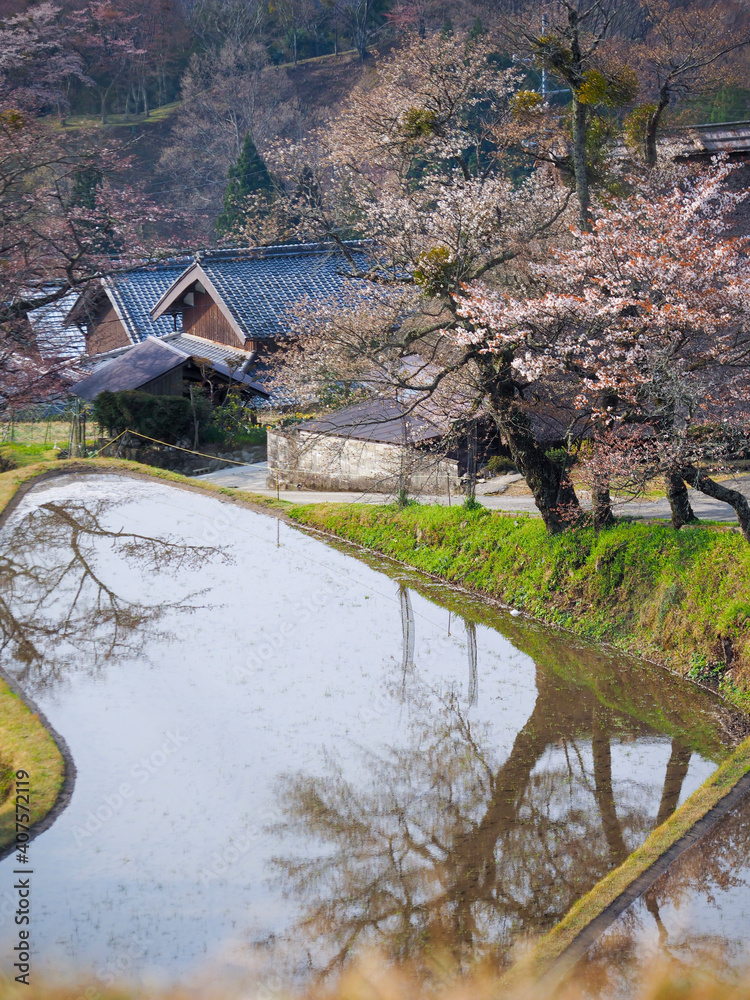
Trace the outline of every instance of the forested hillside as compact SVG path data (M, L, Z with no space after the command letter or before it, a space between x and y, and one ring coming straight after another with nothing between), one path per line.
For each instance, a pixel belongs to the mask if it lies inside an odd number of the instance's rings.
M108 142L130 157L120 179L137 184L162 208L176 210L189 220L190 240L213 241L231 167L236 166L248 136L262 157L277 140L297 140L333 113L357 82L375 78L375 56L403 43L406 36L436 33L489 34L496 40L499 58L527 71L530 89L546 88L558 102L569 99L563 74L547 72L542 82L541 66L508 31L508 19L524 20L543 32L546 0L495 2L488 0L281 0L194 0L106 0L33 3L3 0L0 69L5 104L23 105L37 116L55 119L63 130L101 127ZM639 84L629 97L631 106L647 104L659 87L659 74L639 50L653 50L654 42L678 48L717 48L703 26L696 34L690 16L713 23L729 42L742 37L750 21L743 4L695 2L677 7L690 15L683 24L672 24L655 39L669 4L628 2L612 8L604 63L621 64L637 75ZM748 115L745 48L739 48L694 71L688 85L674 87L664 122L737 119ZM179 238L176 226L162 218L161 232Z

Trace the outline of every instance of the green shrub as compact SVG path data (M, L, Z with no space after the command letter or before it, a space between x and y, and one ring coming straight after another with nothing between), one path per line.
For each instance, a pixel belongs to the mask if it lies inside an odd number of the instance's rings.
M486 465L486 470L491 474L513 473L517 472L517 468L511 459L498 455L493 455L488 461Z
M193 433L193 414L190 400L182 397L170 396L156 396L133 390L116 392L104 391L97 396L94 406L94 419L113 437L127 429L170 444ZM198 402L200 423L204 423L206 404L202 397Z

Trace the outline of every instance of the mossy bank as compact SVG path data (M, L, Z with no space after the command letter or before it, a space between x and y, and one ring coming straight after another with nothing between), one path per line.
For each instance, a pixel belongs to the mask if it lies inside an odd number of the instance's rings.
M331 533L473 591L482 593L546 622L563 627L583 637L612 644L700 680L718 681L721 691L747 711L750 706L750 613L750 547L735 529L710 526L675 530L665 524L624 522L599 533L588 527L549 537L539 519L467 508L411 505L404 508L327 504L298 506L288 512L293 521Z

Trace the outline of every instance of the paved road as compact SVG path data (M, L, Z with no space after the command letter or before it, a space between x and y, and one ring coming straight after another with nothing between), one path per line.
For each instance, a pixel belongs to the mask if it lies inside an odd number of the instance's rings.
M276 496L276 491L267 488L268 465L266 462L231 468L195 477L198 481L207 481L226 487L243 489L267 496ZM507 495L496 492L520 480L520 475L499 477L477 487L477 500L489 509L539 516L532 497ZM338 503L362 503L381 504L391 502L392 497L384 494L365 494L354 492L294 491L281 490L278 496L287 501L304 504L325 502ZM710 498L691 489L688 494L697 517L714 520L735 521L736 517L732 508L728 505ZM615 512L621 515L642 518L670 518L669 503L664 499L656 501L642 501L615 505ZM723 482L727 487L738 489L750 498L750 476L745 475ZM448 504L447 496L426 495L419 498L424 503ZM456 503L455 496L450 502Z

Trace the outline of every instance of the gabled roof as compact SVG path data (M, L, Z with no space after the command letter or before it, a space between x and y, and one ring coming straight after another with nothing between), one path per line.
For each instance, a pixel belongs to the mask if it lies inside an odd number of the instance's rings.
M101 278L79 297L67 317L67 324L84 324L95 314L103 297L109 300L132 343L139 343L148 336L163 336L174 332L174 321L170 316L156 321L151 316L150 311L154 304L183 272L190 258L179 258L168 262L148 265Z
M248 339L259 340L281 337L289 333L292 313L304 299L323 300L343 298L352 280L351 265L340 248L333 244L299 244L206 252L197 254L193 262L161 297L151 311L151 317L162 322L166 314L180 309L183 296L197 280L209 293L237 335L239 345ZM354 241L344 244L359 266L366 267L368 244Z
M306 421L298 425L299 431L399 445L421 443L442 438L448 427L441 427L415 410L410 412L406 406L393 399L380 398L349 406L318 419Z
M115 356L100 366L89 376L73 386L71 392L83 399L92 400L102 391L120 391L139 388L145 384L181 366L192 359L207 357L201 349L204 342L197 338L189 338L195 346L182 343L178 346L172 338L167 339L148 337L143 341L129 348L115 352ZM235 366L226 362L231 360L231 350L226 350L226 356L222 359L212 360L211 365L214 370L255 393L268 397L269 393ZM189 339L178 335L181 341Z

